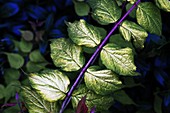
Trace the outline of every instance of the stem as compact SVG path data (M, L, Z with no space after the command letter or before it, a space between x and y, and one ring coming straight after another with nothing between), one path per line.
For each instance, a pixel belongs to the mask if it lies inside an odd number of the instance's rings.
M71 96L73 92L80 83L84 76L84 74L87 69L91 64L95 58L97 54L98 54L106 43L108 39L109 39L112 34L121 23L134 8L137 7L137 6L140 2L140 0L138 0L126 13L115 25L109 33L98 47L91 57L87 63L82 69L76 80L71 88L67 94L66 97L63 102L59 113L63 113L64 109L66 108L69 103L71 99Z

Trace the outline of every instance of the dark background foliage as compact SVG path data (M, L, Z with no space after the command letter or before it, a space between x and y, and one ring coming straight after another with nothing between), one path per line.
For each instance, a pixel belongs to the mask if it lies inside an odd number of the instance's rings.
M66 28L65 21L71 21L78 20L82 18L89 22L99 26L90 16L78 17L74 10L74 6L71 0L0 0L0 89L2 92L2 96L0 93L0 112L10 113L10 109L11 107L13 112L19 112L17 108L14 108L18 102L16 98L15 100L16 92L20 90L17 89L20 85L29 84L27 80L27 73L40 71L46 68L55 68L50 57L50 51L49 44L51 39L63 37L67 37L67 33ZM146 38L145 47L142 51L138 51L138 55L135 56L135 63L137 67L137 71L141 73L141 76L124 78L123 76L121 79L126 83L134 83L139 85L130 86L124 89L129 96L137 105L126 104L116 101L115 102L110 109L113 113L156 113L161 113L157 111L162 109L162 113L170 113L170 94L170 48L170 37L169 33L170 29L170 14L164 11L161 11L162 20L163 26L162 32L162 36L159 36L151 34ZM14 53L21 56L24 60L24 63L19 66L19 68L13 68L18 65L11 66L11 63L16 63L10 60L9 53ZM109 25L104 27L109 31L113 25ZM24 103L21 109L25 110ZM30 56L31 52L36 58ZM14 84L15 88L10 86ZM30 46L26 44L29 42ZM152 2L152 0L146 0ZM26 47L23 45L27 45ZM35 66L32 68L30 67Z

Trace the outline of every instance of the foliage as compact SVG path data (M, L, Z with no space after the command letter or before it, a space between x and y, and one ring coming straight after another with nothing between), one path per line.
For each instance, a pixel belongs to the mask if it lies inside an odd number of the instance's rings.
M170 64L170 57L168 53L169 41L168 33L169 29L169 22L164 20L163 15L169 18L169 1L163 0L157 0L153 1L147 0L142 0L133 10L119 26L117 30L112 34L109 40L101 48L101 43L103 43L112 26L122 19L122 15L131 9L131 6L138 0L72 0L34 1L12 0L7 2L0 0L1 6L0 11L0 19L2 18L2 22L0 21L0 31L2 39L1 50L0 64L2 73L1 78L0 90L3 92L0 96L0 104L2 104L1 112L6 113L13 111L19 112L39 113L57 113L62 111L63 104L66 98L71 94L70 103L64 112L89 113L99 112L103 113L107 112L124 113L128 112L141 113L154 112L159 113L170 112L168 108L170 104L169 86L170 77L167 71ZM73 84L78 74L85 72L76 90ZM100 47L101 49L92 62L88 64L90 58ZM87 70L83 70L83 66L87 66ZM73 89L74 91L70 93L68 89ZM18 91L20 98L17 97ZM24 3L25 7L21 7Z

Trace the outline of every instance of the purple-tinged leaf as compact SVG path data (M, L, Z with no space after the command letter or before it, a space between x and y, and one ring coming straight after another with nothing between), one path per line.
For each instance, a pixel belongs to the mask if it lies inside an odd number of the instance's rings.
M3 18L7 18L12 16L18 13L19 9L19 6L16 4L11 2L7 2L9 3L5 3L2 7L1 5L0 12L0 17Z
M165 82L168 77L168 74L164 71L161 69L157 69L157 68L154 70L154 74L157 81L163 86L165 85Z
M43 54L44 54L47 48L48 44L47 42L44 42L39 44L39 49L42 55Z
M19 36L21 35L21 34L20 30L24 28L25 26L21 24L22 25L18 25L11 27L8 28L15 34Z
M92 107L90 111L90 113L95 113L96 109L96 107Z
M66 36L58 29L54 29L52 30L51 30L49 34L50 36L50 37L54 38L58 38Z
M86 104L86 96L82 97L83 98L79 101L76 111L76 113L87 113L88 112L88 108Z
M49 13L54 12L56 13L57 12L56 7L55 5L50 5L52 6L47 6L46 8Z
M156 67L165 68L167 67L168 60L167 56L163 55L159 57L156 57L154 64Z

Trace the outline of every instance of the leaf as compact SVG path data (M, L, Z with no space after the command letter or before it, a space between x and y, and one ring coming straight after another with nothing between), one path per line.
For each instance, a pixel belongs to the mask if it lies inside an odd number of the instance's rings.
M33 47L33 44L30 42L28 42L22 39L19 44L20 48L22 52L27 53L31 51Z
M60 39L53 40L51 44L50 43L51 51L51 57L56 67L60 67L63 69L61 70L68 71L76 71L80 69L84 64L85 63L85 59L83 55L82 54L82 49L81 47L76 45L69 40L64 38L58 38Z
M5 113L19 113L20 111L20 109L18 105L14 105L16 106L12 106L7 108L2 112Z
M155 95L154 104L154 109L155 113L162 113L162 99L157 95Z
M41 96L46 100L52 102L60 100L64 98L65 96L65 94L68 90L68 86L70 83L70 82L67 76L65 75L61 72L57 70L45 70L47 71L43 71L40 73L31 73L31 75L29 77L30 83L31 81L31 86L35 89L36 89L38 93L40 93Z
M88 113L88 108L86 104L86 95L84 98L83 96L81 100L80 100L76 109L76 113Z
M86 104L88 108L92 108L92 107L96 106L96 111L108 110L108 108L112 105L114 100L113 97L107 95L103 96L104 95L98 95L96 94L92 91L88 89L83 85L82 85L77 89L79 90L75 90L72 95L72 102L73 108L76 108L78 104L78 103L81 99L83 97L86 95Z
M45 69L45 66L49 63L35 63L31 61L28 61L26 65L26 68L28 72L37 72L43 69Z
M8 2L6 3L2 6L1 5L0 12L0 17L3 18L7 18L13 16L19 12L19 7L16 3Z
M24 59L20 54L14 53L4 53L7 55L8 61L10 65L10 67L15 68L13 69L18 69L22 67L24 64Z
M138 8L134 8L129 15L130 17L135 18L136 18L136 9ZM128 11L133 5L134 4L128 3L126 6L126 11Z
M79 2L78 0L78 2L75 0L73 0L74 6L75 11L78 16L87 16L90 11L90 9L89 5L85 2Z
M20 90L21 85L19 81L14 81L10 83L9 83L5 89L4 94L5 99L5 103L12 97L14 97L16 92L19 92Z
M170 1L168 0L155 0L156 5L161 9L165 11L170 12Z
M159 35L159 37L162 33L162 28L161 15L160 11L153 3L149 2L142 2L144 3L140 3L138 6L136 13L137 21L144 29L153 34Z
M97 27L96 27L85 22L86 21L81 19L80 21L76 21L73 23L68 22L67 24L68 26L68 32L69 36L73 42L77 44L78 45L83 45L87 47L94 47L98 45L103 37L101 35L103 34L100 32L101 28Z
M33 33L32 32L28 30L23 30L25 31L21 30L20 29L21 35L21 36L24 40L28 41L32 41L34 37Z
M19 79L20 75L20 74L19 70L11 68L7 68L9 69L5 69L4 75L5 83L8 84L14 81L17 81Z
M0 99L4 98L4 93L5 89L3 85L1 83L0 85L0 91L1 91L0 95Z
M36 92L28 87L22 87L22 91L21 93L24 100L27 108L29 112L30 113L57 113L58 109L56 104L58 103L54 102L49 102L45 100Z
M123 22L119 28L120 33L122 34L125 40L130 41L132 36L133 40L133 41L136 48L140 48L140 49L144 48L144 44L145 40L148 35L146 31L141 27L135 23L130 21L127 21L127 20Z
M105 25L116 22L121 16L121 10L118 6L116 2L117 1L109 0L88 0L88 2L92 9L92 15L93 19L94 19L99 23L103 25Z
M30 61L37 63L43 62L47 62L38 49L33 51L29 54Z
M114 99L121 103L125 105L132 105L130 104L136 105L134 101L128 96L124 90L119 90L113 93L113 95Z
M99 66L92 66L90 67L89 67L85 74L85 78L84 76L85 83L87 87L88 88L92 90L97 94L104 95L109 94L116 90L123 88L121 87L122 83L118 78L117 74L113 73L112 71L107 69L103 70L102 69L101 71Z
M128 48L121 48L113 44L110 43L103 47L103 48L100 54L102 62L107 68L112 70L117 73L121 75L135 75L136 66L134 64L134 57L132 51L133 50L127 47Z

